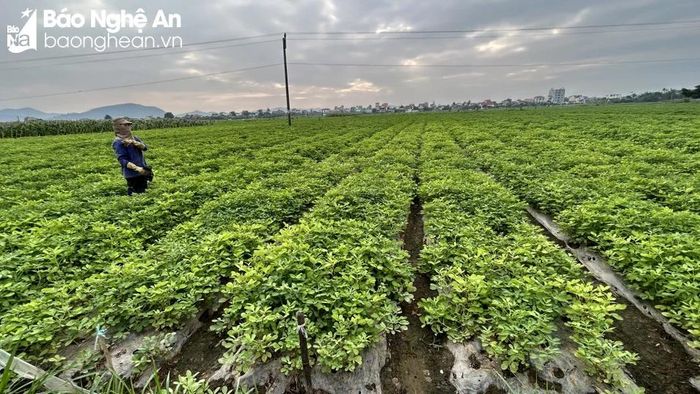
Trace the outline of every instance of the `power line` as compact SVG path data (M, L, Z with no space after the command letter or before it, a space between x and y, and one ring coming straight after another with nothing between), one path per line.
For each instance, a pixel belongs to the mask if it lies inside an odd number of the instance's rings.
M670 59L632 60L593 62L536 63L508 64L385 64L363 63L323 63L301 62L289 62L288 65L301 66L346 67L391 68L492 68L519 67L560 66L614 65L684 62L700 61L700 58L676 58ZM219 75L256 70L274 67L283 65L281 63L270 64L238 69L204 74L193 76L159 80L104 87L92 88L66 92L61 92L38 95L22 96L4 98L0 98L0 102L5 101L19 100L51 97L92 92L150 85L195 79Z
M106 52L79 54L66 55L28 59L12 60L0 61L0 64L13 63L18 63L64 59L77 58L82 57L103 56L115 54L137 52L168 49L174 49L176 48L158 47L151 48L130 49ZM258 35L223 39L197 42L184 44L180 47L186 47L200 45L247 40L253 39L270 37L279 35L282 33L270 33Z
M671 59L630 60L614 61L584 62L503 64L388 64L366 63L333 63L289 62L288 64L294 66L351 67L384 68L490 68L556 66L578 66L664 63L687 62L698 61L700 58L679 58ZM460 33L534 31L559 29L563 30L640 26L653 26L698 23L700 20L654 22L619 24L551 27L534 27L507 29L434 30L415 30L400 32L380 32L380 34L451 34ZM73 91L5 98L0 98L0 102L6 101L50 97L149 85L196 79L213 76L268 68L281 65L281 63L274 63L265 65L191 76L129 84L94 88ZM129 50L39 58L16 61L2 61L0 64L6 63L29 62L117 54L166 48L145 48L147 49ZM183 46L205 45L215 43L237 41L274 36L280 33L271 33L254 36L242 37L191 43ZM291 34L306 35L355 35L368 34L377 35L377 32L297 32ZM234 45L195 49L190 51L179 51L173 53L185 53L236 46L253 45L278 41L276 40L261 41ZM165 54L148 54L105 60L114 61L122 59L158 56ZM429 37L419 36L412 39L436 39L444 37ZM103 60L94 60L81 62L62 64L75 64L95 62ZM311 39L323 40L324 36L315 38L301 38L298 40ZM395 39L403 39L409 37L396 36L388 38ZM586 34L594 32L577 32L581 34ZM61 64L49 64L55 66Z
M29 66L23 66L4 68L1 70L14 70L81 64L108 62L142 58L165 56L179 54L184 54L225 48L249 46L270 43L278 43L277 39L268 40L226 45L204 48L193 49L185 51L170 51L163 53L136 55L105 59L98 59L82 61L57 63L41 64ZM292 38L287 41L371 41L394 40L434 40L457 39L462 40L468 37L462 35L458 36L430 36L378 37L314 37ZM673 28L647 29L605 30L594 31L588 32L574 31L558 33L557 35L568 35L591 34L628 32L665 31L690 28L696 29L700 26L682 26ZM470 38L500 38L500 35L481 35L479 36ZM534 35L539 36L552 36L552 33L530 33L528 36ZM115 52L105 53L105 55L116 53ZM152 49L164 49L162 48L149 48Z
M0 69L2 70L15 70L22 69L60 66L91 63L110 62L141 58L165 56L179 54L184 54L205 51L225 48L249 46L260 44L273 43L277 43L280 41L276 39L274 40L268 40L244 43L234 44L203 48L194 49L183 51L172 51L164 53L148 54L125 56L115 58L103 59L104 58L89 60L72 62L56 63L42 64L5 68Z
M343 67L374 68L498 68L521 67L565 66L581 66L604 65L639 64L685 62L700 61L700 58L678 58L674 59L629 60L615 61L585 62L540 63L502 64L386 64L364 63L324 63L302 62L289 62L288 65L301 66Z
M91 92L109 90L158 84L178 81L189 80L213 76L249 71L274 67L282 65L282 63L273 63L275 64L270 64L245 68L204 74L193 76L159 80L112 86L94 88L65 92L61 92L39 95L21 96L5 98L0 98L0 102L7 101L29 99L51 97L84 93Z
M455 39L462 40L469 39L492 38L502 38L502 35L481 35L470 37L463 35L454 35L454 33L449 33L453 35L419 36L382 36L381 34L372 36L342 37L332 36L334 37L312 37L290 38L287 41L373 41L396 40L432 40ZM673 31L687 29L698 29L700 26L679 26L679 27L651 29L634 29L612 30L580 31L571 31L559 32L555 34L549 33L528 33L527 37L537 36L542 37L544 36L549 37L579 35L619 33L644 32Z
M419 30L397 31L334 31L326 32L310 31L288 32L288 36L295 35L314 35L318 36L329 35L401 35L424 34L434 34L496 32L506 32L554 30L563 30L586 29L619 27L640 26L656 26L700 23L700 20L686 20L684 21L671 21L649 22L617 24L584 25L574 26L557 26L535 27L513 28L504 28L496 29L486 28L455 30ZM171 49L166 47L129 49L106 52L77 54L47 57L27 59L0 61L0 64L33 62L84 57L103 56L115 54L156 50ZM206 41L195 42L181 45L183 47L254 39L277 36L281 36L282 32L271 33Z
M384 31L380 30L374 31L339 31L317 32L306 31L292 32L288 32L288 34L305 35L358 35L362 34L366 35L395 34L437 34L460 33L497 32L539 31L546 30L568 30L583 29L606 28L624 27L633 26L655 26L685 24L700 23L700 20L686 20L682 21L643 22L637 23L609 24L588 25L568 26L546 26L534 27L512 28L489 28L467 29L441 30L415 30L393 31Z

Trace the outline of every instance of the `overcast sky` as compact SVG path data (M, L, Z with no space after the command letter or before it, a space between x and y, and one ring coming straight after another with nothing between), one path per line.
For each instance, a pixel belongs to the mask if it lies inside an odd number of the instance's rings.
M402 68L337 67L289 65L292 107L304 108L339 105L367 105L379 102L398 104L532 97L546 94L551 87L566 87L566 94L600 95L700 85L700 60L655 63L558 65L552 63L602 63L699 57L700 23L588 29L565 29L570 26L700 20L700 1L692 0L521 1L451 0L434 1L334 0L269 1L257 0L212 0L204 2L177 0L55 0L33 1L3 0L0 26L25 24L24 9L38 9L38 49L12 55L4 44L0 51L0 108L32 107L49 112L79 112L98 106L129 102L155 106L177 113L194 110L224 111L285 106L282 66L170 82L49 97L3 100L8 98L41 95L180 78L280 63L282 59L280 36L196 45L201 42L289 31L288 54L289 62L328 63L510 65L514 67ZM181 14L181 28L145 28L142 34L157 36L181 36L185 48L66 58L72 54L95 53L94 49L44 49L44 36L93 36L106 34L105 30L89 27L90 10L126 11L133 13L142 7L151 22L157 10ZM64 9L89 16L84 28L48 28L43 25L43 9ZM393 39L397 34L377 34L361 36L293 34L301 32L472 30L476 33L416 34L401 37L433 37L429 39ZM559 26L558 30L512 31L519 28ZM25 62L29 59L61 56L65 58L39 62ZM114 34L132 36L139 33L133 27ZM230 46L273 39L277 41L243 46Z

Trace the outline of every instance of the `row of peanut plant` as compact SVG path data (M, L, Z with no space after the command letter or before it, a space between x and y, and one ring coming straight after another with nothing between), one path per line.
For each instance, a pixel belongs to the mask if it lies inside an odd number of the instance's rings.
M230 302L214 328L225 334L227 351L221 361L244 373L254 362L263 362L275 357L281 357L284 371L301 369L295 313L300 310L307 316L306 331L311 348L312 364L319 365L324 371L352 370L362 362L362 351L376 344L380 335L405 328L407 321L400 313L399 302L410 299L412 290L413 269L407 262L407 254L402 248L399 236L405 225L415 190L415 175L422 125L415 125L408 128L375 155L363 170L345 179L321 198L310 212L302 217L297 225L287 228L273 238L273 243L257 250L253 255L250 264L234 274L224 290L224 295Z
M373 151L389 142L401 125L374 134L367 139L347 146L331 138L319 143L340 151L320 161L302 159L294 153L308 143L289 147L287 151L273 156L261 165L280 169L276 172L226 193L202 205L191 219L176 226L161 239L144 250L133 250L121 259L91 275L77 279L61 281L58 285L43 288L31 301L12 306L2 317L0 338L4 346L14 346L31 358L52 356L64 345L90 335L97 325L107 326L113 336L152 328L156 329L176 327L193 316L216 296L223 278L244 264L247 256L287 223L292 222L332 185L356 170Z
M144 249L164 236L176 225L189 219L207 201L213 200L227 192L244 186L256 179L283 171L287 171L305 163L311 163L330 152L327 147L337 147L356 142L372 133L373 128L360 128L351 132L328 133L324 136L313 135L270 147L262 147L246 154L242 146L240 151L248 157L235 156L224 159L221 171L195 175L186 181L175 183L169 191L155 190L139 197L95 198L92 202L93 210L86 212L67 212L56 218L44 218L33 226L25 222L6 218L6 233L1 237L0 286L4 289L0 304L4 307L30 298L44 287L63 281L80 279L105 268L133 253ZM312 157L297 153L302 149L313 153Z
M623 133L628 119L622 116L607 122L610 127L616 126L615 136L631 135L619 140L598 138L604 132L592 130L592 124L569 122L568 127L530 124L526 129L506 119L497 125L477 122L463 123L457 120L459 126L453 134L479 167L492 175L528 203L551 215L579 243L587 244L601 252L632 287L655 306L674 323L688 332L693 346L700 348L700 225L700 154L691 144L698 141L697 128L684 130L684 135L676 137L676 124L659 125L648 115L638 114L639 122L646 119L653 127L642 125L636 132ZM679 115L697 123L698 116L693 109L678 105ZM663 146L664 139L686 141L685 145ZM640 141L635 133L648 137L649 142Z
M623 386L622 367L635 360L635 355L624 350L621 343L605 339L604 334L612 330L613 319L620 317L615 312L625 307L614 303L614 298L607 287L590 283L578 263L550 241L524 217L524 205L509 191L487 175L477 170L472 159L463 152L440 123L433 123L425 135L421 166L419 195L423 203L426 243L421 255L423 269L431 274L431 286L438 294L419 302L425 314L420 318L436 332L446 333L450 339L460 342L476 337L480 339L486 352L500 362L502 369L514 372L531 365L539 365L558 354L560 342L557 332L562 324L577 347L576 355L585 362L589 372L614 386Z

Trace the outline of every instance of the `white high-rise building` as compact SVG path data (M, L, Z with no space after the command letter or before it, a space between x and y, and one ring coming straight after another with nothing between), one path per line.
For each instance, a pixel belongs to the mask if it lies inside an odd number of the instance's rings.
M555 89L553 88L549 90L548 99L551 103L558 104L562 104L564 103L565 95L565 88L561 88Z

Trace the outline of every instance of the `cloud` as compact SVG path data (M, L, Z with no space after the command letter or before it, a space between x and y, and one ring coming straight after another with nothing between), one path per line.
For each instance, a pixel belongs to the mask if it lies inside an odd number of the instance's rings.
M335 88L326 86L306 85L302 85L293 87L293 95L296 99L297 96L311 96L322 97L326 95L334 94L337 90Z
M589 7L587 7L578 11L578 12L558 26L567 27L580 25L585 21L586 17L590 14L591 10Z
M488 42L484 44L480 44L473 47L479 52L484 52L494 54L502 51L503 50L508 48L514 44L510 41L506 35L505 37L499 38Z
M659 0L532 2L525 6L518 0L427 2L423 1L373 0L342 2L335 0L215 0L205 3L176 0L153 0L146 5L142 0L44 0L35 6L41 9L84 8L124 9L131 12L143 6L150 15L157 9L182 14L182 28L172 32L182 37L185 44L289 31L288 61L323 63L371 63L412 65L416 67L395 68L290 66L290 89L293 101L308 107L331 107L335 105L383 101L397 104L428 101L445 102L545 95L551 84L565 86L568 92L590 95L665 87L689 87L697 80L697 62L604 66L554 66L533 72L534 67L452 69L419 67L424 64L527 64L683 58L697 50L697 30L672 26L628 33L614 33L611 28L595 34L569 29L542 31L501 31L534 26L567 27L581 25L681 20L698 13L696 1L663 2ZM84 111L92 106L134 101L159 106L177 113L199 108L209 112L284 105L284 76L281 67L203 77L207 74L282 62L279 42L270 43L130 59L110 55L111 61L56 65L51 62L11 63L16 60L84 53L85 49L45 49L13 56L0 47L1 98L61 92L184 77L200 77L180 81L54 97L0 102L0 108L29 106L48 111ZM26 8L27 0L4 0L0 26L18 23L20 12ZM345 40L346 36L301 36L294 31L361 31L374 33L361 40ZM427 30L462 30L480 29L468 34L410 34L397 33ZM90 29L64 29L53 34L91 34ZM60 63L71 63L71 59L62 59ZM209 47L195 44L192 49ZM396 40L397 35L410 38ZM125 28L126 35L135 33Z
M189 75L204 75L204 72L198 69L194 68L188 68L184 69L178 69L173 71L179 71Z
M321 0L322 8L321 14L325 19L324 26L323 24L321 30L325 30L326 27L331 27L335 25L338 21L338 17L336 15L336 6L333 0Z
M472 78L484 77L486 74L482 72L477 72L473 71L475 72L468 72L453 74L445 75L441 77L441 79L446 80L451 79Z
M396 24L390 25L382 24L378 26L375 30L375 33L378 34L390 32L407 32L412 30L413 28L409 25L402 23L398 23Z
M407 83L413 83L427 81L431 79L427 76L417 76L419 77L410 78L402 80L402 82Z
M358 78L348 83L348 87L346 88L336 90L337 93L353 93L357 92L366 93L375 93L381 91L382 89L373 83L369 81L363 80Z
M246 92L242 93L228 93L212 95L199 95L198 98L205 102L213 102L237 100L243 99L258 98L279 97L279 95L269 93L257 92Z
M578 11L574 15L565 18L563 22L560 21L553 24L561 28L554 28L548 31L538 31L518 30L532 27L529 25L498 25L489 27L480 32L471 33L467 35L470 38L477 39L483 37L488 37L494 34L500 36L484 43L474 45L476 51L483 54L492 55L526 52L527 48L526 44L536 41L560 38L563 28L580 25L590 13L590 8L586 7ZM545 26L549 24L545 22L537 24L540 26Z
M217 58L217 57L209 54L205 54L196 52L189 52L191 53L186 53L180 56L174 63L180 66L195 66L200 64L204 65L208 63Z
M515 71L507 72L506 77L515 79L524 80L535 78L534 74L536 74L547 68L545 67L534 67L532 68L528 68Z
M91 9L100 9L108 7L104 0L70 0L72 1L63 2L60 6L56 6L57 9L67 8L69 12L83 12L87 11Z
M500 37L491 40L474 46L474 48L480 55L502 55L525 52L527 48L524 44L529 40L523 35L516 32L499 32Z
M433 64L444 64L455 63L455 59L461 60L469 55L462 49L448 49L435 51L433 47L432 50L411 58L406 58L401 61L401 64L408 65Z

